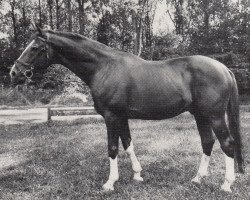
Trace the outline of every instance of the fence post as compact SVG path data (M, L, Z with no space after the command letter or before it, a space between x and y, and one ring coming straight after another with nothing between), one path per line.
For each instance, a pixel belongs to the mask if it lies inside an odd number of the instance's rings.
M47 111L47 121L50 122L51 120L51 110L48 106Z

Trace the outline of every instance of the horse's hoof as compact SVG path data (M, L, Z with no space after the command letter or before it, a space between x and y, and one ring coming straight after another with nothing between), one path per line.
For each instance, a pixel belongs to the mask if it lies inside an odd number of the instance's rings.
M114 191L114 186L111 184L107 182L107 183L104 184L103 187L102 187L104 192L107 192Z
M133 177L133 180L140 182L143 182L143 178L141 177Z
M143 180L142 176L141 178L141 173L139 172L135 172L134 175L133 180L140 182L144 181Z
M195 177L190 181L193 183L197 184L201 184L201 179L197 176Z
M224 185L221 186L221 190L228 193L232 193L232 191L230 187L230 186L222 184Z

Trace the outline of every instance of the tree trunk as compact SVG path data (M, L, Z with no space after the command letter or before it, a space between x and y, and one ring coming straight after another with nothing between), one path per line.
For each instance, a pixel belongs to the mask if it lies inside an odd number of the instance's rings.
M67 30L70 32L72 32L72 13L71 4L71 0L67 0L66 3L67 13L68 23Z
M145 20L145 30L146 28L145 33L146 46L149 47L152 45L152 31L150 19L149 15L149 11L147 11L147 14Z
M208 34L209 28L209 19L210 15L209 8L209 1L207 0L208 1L204 1L204 11L203 9L204 13L204 26L205 32L207 32Z
M11 2L10 1L11 11L12 25L13 29L14 39L15 47L18 48L19 46L18 38L17 34L16 19L15 11L16 1L14 0Z
M49 25L51 29L54 29L53 20L53 16L52 12L53 8L53 0L47 0L47 4L48 10L49 14L48 12L49 16Z
M132 18L134 29L134 40L133 38L134 42L134 48L133 52L136 56L138 53L138 46L137 42L138 44L137 33L137 15L135 11L133 9L132 14Z
M203 6L204 17L203 20L204 28L203 32L204 30L203 42L206 48L203 49L208 53L210 48L210 42L209 37L205 36L208 34L209 34L209 21L210 15L209 6L209 2L208 0L203 2L204 3Z
M41 5L41 0L38 0L38 4L39 14L39 25L41 28L42 24L42 18L41 20L42 16Z
M26 20L26 16L25 5L23 3L22 8L22 18L25 23Z
M184 31L184 22L183 9L183 5L184 1L182 0L174 0L173 3L173 4L175 8L174 19L172 19L171 15L168 10L168 13L169 15L174 24L176 33L178 35L183 35Z
M78 10L79 14L78 12L79 24L79 29L80 27L79 32L79 33L83 35L85 31L85 27L84 16L84 5L85 1L83 0L77 0L78 4Z
M26 17L25 3L23 3L22 6L22 29L23 33L22 36L25 37L26 37L26 35L28 28L29 24ZM23 45L26 46L25 40L24 42L23 40Z
M140 17L138 21L138 24L136 34L137 35L136 38L136 47L137 55L139 56L141 55L142 47L142 18Z
M141 55L142 47L142 35L143 21L143 17L145 10L145 6L146 0L139 0L139 2L138 3L141 9L139 13L139 10L138 13L135 13L135 11L133 11L132 16L135 32L134 41L134 54L139 56Z
M204 25L205 31L209 31L209 13L206 11L205 10L204 17Z
M56 0L56 29L59 30L60 26L60 9L59 0Z

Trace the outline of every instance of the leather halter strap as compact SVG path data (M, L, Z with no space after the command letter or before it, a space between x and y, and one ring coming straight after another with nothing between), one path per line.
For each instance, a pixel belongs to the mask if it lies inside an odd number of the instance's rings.
M22 61L18 59L14 62L16 63L14 64L19 64L26 67L25 68L26 70L23 73L21 69L17 67L17 65L16 66L17 70L21 73L27 78L30 79L33 75L33 70L34 68L33 63L36 58L35 59L34 58L30 64ZM40 52L39 53L43 51L44 50L46 50L47 52L47 61L48 59L48 53L47 44L46 46L47 42L46 39L42 38L43 37L38 37L39 39L45 43L45 48L41 48ZM26 69L27 67L29 69Z

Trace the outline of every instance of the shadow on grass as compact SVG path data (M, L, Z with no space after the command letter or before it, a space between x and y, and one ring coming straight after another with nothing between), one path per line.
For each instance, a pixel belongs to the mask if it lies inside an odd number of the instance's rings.
M103 154L103 147L97 146L99 145L93 147L96 153L91 152L94 150L83 152L80 154L73 150L71 150L72 146L69 144L62 143L55 147L44 146L43 148L36 148L29 152L27 156L29 159L24 162L4 168L0 173L0 195L1 199L5 199L4 197L11 193L11 198L15 199L16 198L15 194L22 194L24 193L32 195L32 194L40 199L68 198L73 199L77 196L82 197L86 195L91 196L93 191L96 191L96 188L101 188L100 185L103 181L103 176L108 170L108 160L102 159L107 156ZM102 169L104 165L106 169ZM98 156L94 154L100 154Z

